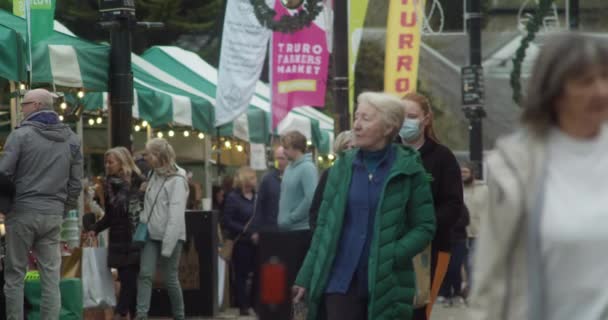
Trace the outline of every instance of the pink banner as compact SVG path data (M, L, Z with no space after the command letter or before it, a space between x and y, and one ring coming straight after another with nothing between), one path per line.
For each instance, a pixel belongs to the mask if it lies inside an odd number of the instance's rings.
M325 103L326 88L329 54L325 29L314 21L310 26L291 34L273 32L272 41L271 79L272 83L272 119L274 128L285 118L291 109L301 106L308 106L323 107ZM281 0L275 0L275 9L278 17L289 14L288 10L281 4Z

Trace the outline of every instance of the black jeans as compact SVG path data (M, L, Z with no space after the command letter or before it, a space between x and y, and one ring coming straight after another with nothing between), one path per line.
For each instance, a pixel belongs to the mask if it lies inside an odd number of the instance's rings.
M125 317L129 313L134 320L136 314L137 292L137 285L138 271L139 269L137 265L128 265L117 269L120 283L120 292L117 304L115 309L115 313Z
M256 264L256 247L251 241L244 239L237 241L234 247L232 263L234 278L235 276L234 283L236 291L236 303L239 308L247 309L254 306L256 299L255 293L257 292L255 279L251 278L251 288L248 284L251 275L254 275Z
M353 280L346 294L325 294L325 299L326 320L342 320L346 319L351 320L365 320L369 317L367 316L368 298L362 297L356 285L356 280Z

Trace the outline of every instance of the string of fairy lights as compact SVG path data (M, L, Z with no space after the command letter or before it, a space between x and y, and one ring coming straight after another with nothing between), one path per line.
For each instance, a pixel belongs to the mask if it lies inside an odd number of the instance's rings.
M104 117L108 116L101 110L90 110L84 111L84 99L87 93L82 89L68 91L59 95L58 111L60 121L75 122L80 118L90 127L102 127L104 124ZM174 138L180 134L185 138L197 138L203 141L207 136L205 133L195 130L184 128L153 128L147 120L136 120L133 129L134 132L139 133L146 130L151 130L156 137L161 138ZM236 138L211 136L212 142L212 150L217 151L224 151L235 150L240 153L246 152L246 143ZM319 163L328 165L334 162L337 158L332 154L326 155L318 155L317 159ZM22 96L26 89L26 85L22 83L18 87ZM312 142L308 140L307 145L312 147Z

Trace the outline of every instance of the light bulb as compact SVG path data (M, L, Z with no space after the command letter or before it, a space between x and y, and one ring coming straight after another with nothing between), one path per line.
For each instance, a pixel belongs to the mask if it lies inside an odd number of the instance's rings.
M169 137L173 137L175 134L176 133L172 130L170 130L169 132L168 130L168 135Z
M135 125L134 129L137 133L138 132L141 130L141 127L138 125Z
M231 147L231 142L227 140L224 144L227 149L231 149L232 145Z
M328 159L333 161L335 158L336 157L332 154L329 154L328 157Z
M189 137L190 135L189 130L188 132L187 130L183 132L184 137Z
M238 144L236 148L238 152L243 152L244 149L243 146L239 145Z
M60 104L60 108L63 110L65 110L67 107L67 103L63 102Z
M158 132L157 135L158 138L163 138L163 133L162 132Z
M77 94L78 98L82 99L85 95L84 91L80 90Z
M198 138L202 140L203 138L204 140L205 136L203 133L199 133L198 136Z
M89 118L88 123L91 127L92 126L95 124L95 120L91 118Z
M307 141L307 146L311 146L312 144L312 142L311 141Z
M63 115L59 115L59 120L61 121L65 120L64 119Z
M148 122L145 120L141 122L143 123L140 125L144 128L146 128L148 126Z
M22 83L19 85L19 89L23 91L24 90L26 89L26 85Z
M96 121L97 124L101 124L103 121L102 117L98 117L97 116Z

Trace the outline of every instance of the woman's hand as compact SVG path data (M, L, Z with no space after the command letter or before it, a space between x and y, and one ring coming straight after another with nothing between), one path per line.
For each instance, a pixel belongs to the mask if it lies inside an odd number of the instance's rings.
M306 293L306 289L302 287L295 285L292 288L293 299L293 303L296 304L303 300L304 297Z

